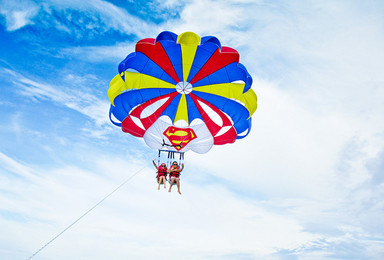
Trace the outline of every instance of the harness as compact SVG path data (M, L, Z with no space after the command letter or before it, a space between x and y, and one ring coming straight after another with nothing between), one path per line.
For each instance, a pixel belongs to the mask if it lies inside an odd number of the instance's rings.
M172 162L176 160L175 155L175 154L179 154L179 165L183 163L184 161L184 152L174 151L169 150L165 149L159 149L158 154L158 166L162 160L161 157L162 153L163 154L167 155L166 161L167 161L166 165L170 168L172 165ZM180 167L178 166L174 170L172 166L172 169L172 170L169 175L170 178L167 179L168 182L171 183L171 177L179 178L180 176ZM162 171L163 172L162 168L158 168L157 176L157 180L159 180L160 176L164 176L166 177L167 172L163 175ZM162 146L170 146L172 145L168 145L163 141L164 144ZM176 183L173 184L176 185Z

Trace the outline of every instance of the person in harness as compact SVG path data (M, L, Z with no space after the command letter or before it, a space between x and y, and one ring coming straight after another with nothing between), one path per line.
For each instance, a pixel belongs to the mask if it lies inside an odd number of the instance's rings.
M158 190L160 190L160 185L163 184L164 184L164 190L166 187L166 176L168 172L168 171L167 167L165 163L160 164L160 166L157 166L154 158L153 163L154 165L157 170L157 174Z
M172 186L176 183L178 190L178 192L181 196L180 187L180 183L179 179L180 177L180 173L183 169L184 168L184 164L180 164L183 166L181 168L179 167L177 162L175 161L174 161L168 170L168 172L170 175L170 185L169 192L171 192L171 190Z

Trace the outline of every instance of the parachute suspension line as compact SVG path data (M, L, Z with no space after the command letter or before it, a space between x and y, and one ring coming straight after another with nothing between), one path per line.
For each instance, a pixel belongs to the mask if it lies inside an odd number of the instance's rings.
M171 167L170 166L170 154L168 151L167 162L167 168Z
M181 155L180 153L179 158L178 164L181 165Z
M169 152L171 160L170 162L170 166L171 166L173 162L175 157L174 152L171 151Z
M158 156L158 165L157 163L158 167L160 167L161 153L159 149Z
M162 138L163 142L161 145L163 146L167 146L176 148L180 148L181 149L182 148L182 144L185 140L187 138L184 138L179 145L174 145L166 144L164 138L163 140Z
M72 223L54 237L28 258L25 260L30 260L55 240L66 231L69 229L78 222L89 213L119 189L131 180L142 171L145 167L144 165L144 167L140 169L140 170L128 177L125 181L112 191L108 194L102 199L78 218Z
M184 164L184 153L180 153L179 158L179 164L180 166L183 162Z
M181 154L179 154L179 165L181 165Z

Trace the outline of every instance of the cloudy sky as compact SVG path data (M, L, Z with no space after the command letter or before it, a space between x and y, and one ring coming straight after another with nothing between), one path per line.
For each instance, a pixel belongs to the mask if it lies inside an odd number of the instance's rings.
M0 0L0 259L26 259L132 175L137 174L105 201L36 255L36 259L227 259L384 259L384 19L384 4L381 0L361 1L268 1L236 0L150 1ZM253 129L247 138L230 145L215 147L206 155L187 153L181 188L183 196L157 189L152 161L157 152L146 147L143 141L123 133L109 122L107 89L110 81L117 73L117 66L142 38L154 38L164 29L179 34L190 30L202 36L215 35L223 45L239 50L241 61L253 77L253 88L258 97L258 108L253 117Z

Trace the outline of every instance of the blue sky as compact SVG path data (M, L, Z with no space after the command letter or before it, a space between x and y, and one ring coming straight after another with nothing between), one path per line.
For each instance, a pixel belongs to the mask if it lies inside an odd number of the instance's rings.
M48 241L130 176L144 167L138 175L78 223L38 254L35 259L217 259L384 259L384 156L384 75L382 71L384 64L384 4L380 1L252 1L245 0L143 1L1 1L0 6L0 253L0 259L26 259ZM252 87L258 96L258 108L253 117L253 130L247 138L230 145L215 147L206 155L187 153L185 170L182 179L182 196L157 189L151 162L157 153L146 147L143 141L123 133L108 121L109 100L106 93L111 79L117 74L117 66L142 38L154 37L165 29L177 33L192 31L202 36L211 35L218 37L223 45L238 49L241 60L255 80Z

